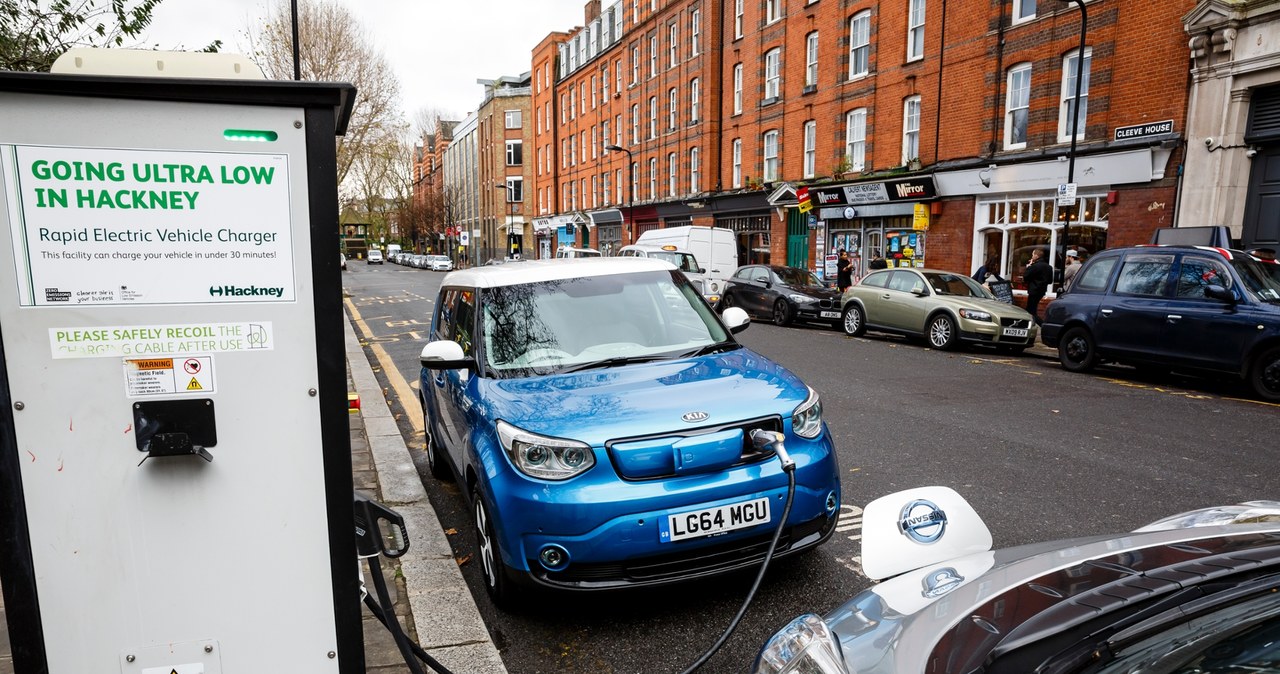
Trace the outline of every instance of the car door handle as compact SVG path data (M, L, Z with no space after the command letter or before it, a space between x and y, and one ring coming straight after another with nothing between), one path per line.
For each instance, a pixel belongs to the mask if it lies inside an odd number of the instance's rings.
M1183 316L1174 314L1171 314L1166 317L1169 322L1175 322L1181 320Z
M881 295L882 299L890 299L891 295L886 293L886 294Z
M1109 317L1113 314L1113 310L1109 309L1103 309L1099 312L1105 317Z

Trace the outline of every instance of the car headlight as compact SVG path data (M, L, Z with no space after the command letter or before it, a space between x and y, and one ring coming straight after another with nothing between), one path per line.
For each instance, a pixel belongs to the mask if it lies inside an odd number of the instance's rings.
M709 284L710 292L713 293L720 293L720 287L719 283L715 281L711 281Z
M792 417L792 430L799 437L810 439L815 438L822 432L822 408L818 394L810 386L808 399L794 410Z
M993 318L992 314L985 311L969 309L959 309L959 315L963 318L978 321L991 322Z
M590 446L580 442L544 436L528 432L500 420L496 424L500 442L517 468L530 477L549 480L565 480L586 471L595 464L594 452Z
M1135 530L1135 532L1150 532L1214 526L1280 522L1280 501L1251 501L1236 505L1206 508L1163 518Z
M805 614L795 619L771 638L757 658L754 669L755 674L850 674L844 663L840 646L821 618L813 614Z
M789 299L797 303L802 303L800 304L816 302L817 300L814 298L799 294L793 294L788 295Z

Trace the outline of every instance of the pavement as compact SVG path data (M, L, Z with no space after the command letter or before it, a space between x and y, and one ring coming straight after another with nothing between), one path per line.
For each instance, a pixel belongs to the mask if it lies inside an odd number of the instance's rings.
M397 616L409 637L453 673L506 674L505 668L460 571L449 542L430 503L407 446L357 336L349 322L344 325L349 390L360 394L361 411L349 414L354 488L372 496L405 517L411 545L406 555L395 560L383 558L381 564ZM410 673L389 632L362 605L366 672L373 674ZM0 593L0 674L14 674L3 599ZM377 599L367 561L363 570L367 590Z

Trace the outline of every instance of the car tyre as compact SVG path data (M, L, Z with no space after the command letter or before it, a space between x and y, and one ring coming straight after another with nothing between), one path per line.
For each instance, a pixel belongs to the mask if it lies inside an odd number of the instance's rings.
M502 560L501 549L493 522L484 499L478 488L473 488L471 501L474 527L476 532L477 555L486 591L495 605L506 608L514 604L514 587L505 564Z
M1273 346L1264 350L1255 358L1251 367L1250 380L1254 390L1261 398L1273 402L1280 401L1280 346Z
M1068 329L1059 342L1059 359L1063 368L1072 372L1086 372L1091 370L1098 364L1098 355L1094 339L1088 330L1079 326Z
M447 464L447 459L438 455L428 421L428 429L424 431L424 442L427 461L430 474L436 479L444 481L451 481L453 477L451 470Z
M781 326L788 326L792 321L792 312L790 306L787 301L783 299L779 299L774 304L772 317L774 325Z
M862 308L855 303L851 303L844 309L841 326L846 335L854 337L859 337L865 333L866 327L865 314Z
M736 306L732 296L726 293L722 297L720 303L720 311L723 312L723 310L731 307Z
M956 322L947 314L939 313L930 319L927 330L927 342L934 348L941 350L952 350L956 345L958 339Z

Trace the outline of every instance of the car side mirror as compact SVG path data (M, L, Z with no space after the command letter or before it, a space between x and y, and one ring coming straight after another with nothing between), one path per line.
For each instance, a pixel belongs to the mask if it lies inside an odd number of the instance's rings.
M736 307L730 307L725 309L721 315L722 321L729 330L731 334L737 334L743 331L750 325L750 317L743 309Z
M706 272L705 268L699 267L698 267L696 271L696 273L701 274L705 274Z
M1209 298L1219 300L1225 302L1234 304L1236 299L1234 293L1223 286L1218 284L1210 284L1204 288L1204 295Z
M423 347L420 356L420 362L425 369L440 370L465 369L471 370L475 368L474 360L466 356L461 346L456 341L448 340L431 341Z
M919 287L914 287L910 293L918 297L924 297L928 295L927 289Z

